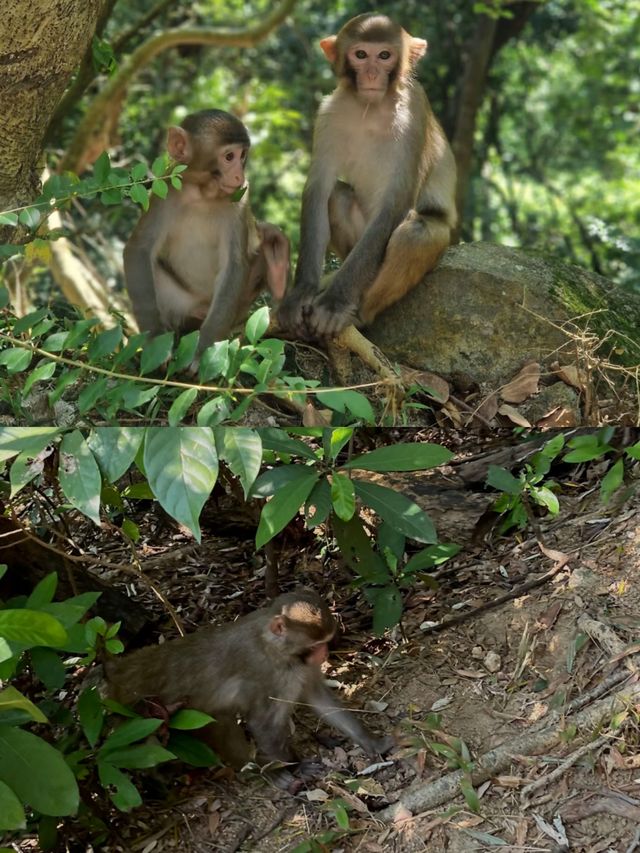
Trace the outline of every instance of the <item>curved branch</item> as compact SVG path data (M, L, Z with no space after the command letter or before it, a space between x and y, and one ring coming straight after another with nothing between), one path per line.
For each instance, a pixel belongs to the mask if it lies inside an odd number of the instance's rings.
M136 49L118 71L108 82L92 103L80 124L59 166L61 171L69 170L79 172L107 147L111 129L117 124L122 102L132 78L155 57L162 52L178 45L203 45L253 47L268 36L276 27L284 21L295 5L296 0L282 0L269 15L253 27L243 28L222 28L218 29L188 28L169 30L151 37Z

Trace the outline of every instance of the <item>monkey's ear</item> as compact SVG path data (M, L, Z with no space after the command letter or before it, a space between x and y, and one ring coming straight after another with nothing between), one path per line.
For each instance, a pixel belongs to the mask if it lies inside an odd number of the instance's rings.
M409 57L411 64L413 64L423 57L427 50L428 44L426 40L419 38L410 37L409 42Z
M269 629L274 635L279 636L283 636L286 632L286 627L284 617L281 615L275 615L271 620L269 624Z
M167 144L167 149L170 156L179 163L188 163L192 157L192 147L189 135L183 128L177 126L173 126L168 129Z
M334 63L337 58L337 51L336 46L337 36L333 35L320 40L319 44L329 62Z

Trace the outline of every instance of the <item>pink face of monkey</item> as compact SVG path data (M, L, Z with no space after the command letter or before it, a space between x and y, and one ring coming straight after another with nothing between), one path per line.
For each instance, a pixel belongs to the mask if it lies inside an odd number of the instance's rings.
M358 97L365 102L374 103L382 100L388 89L390 76L397 64L399 59L397 48L392 43L380 42L356 42L347 50L347 60L355 74Z

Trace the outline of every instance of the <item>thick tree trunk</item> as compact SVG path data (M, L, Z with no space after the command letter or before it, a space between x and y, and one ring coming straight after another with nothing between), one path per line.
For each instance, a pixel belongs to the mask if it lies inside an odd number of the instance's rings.
M0 211L31 201L39 189L40 159L45 132L56 107L72 75L79 65L90 43L105 0L3 0L0 18L0 173ZM5 237L0 228L0 241Z

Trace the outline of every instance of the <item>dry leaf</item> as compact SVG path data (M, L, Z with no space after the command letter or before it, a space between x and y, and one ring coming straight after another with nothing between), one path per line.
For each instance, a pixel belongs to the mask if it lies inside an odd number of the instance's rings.
M436 416L439 423L445 419L437 416L440 415L445 415L451 420L455 427L462 428L463 424L463 415L455 405L451 401L447 401L442 407ZM442 426L446 426L443 422Z
M316 426L330 426L332 417L332 412L326 409L316 410L311 401L307 401L305 405L302 421L302 425L311 427Z
M479 415L488 421L492 421L496 414L498 409L498 398L495 392L483 400L476 410L478 415Z
M394 814L393 822L397 824L401 823L410 819L413 817L413 813L401 804L396 806Z
M553 409L536 422L536 427L547 430L559 428L573 427L577 426L577 419L574 411L561 406Z
M500 389L500 395L503 400L512 403L520 403L537 392L540 378L540 365L536 362L532 362L525 365L517 375L506 385Z
M558 601L551 605L543 615L537 620L540 627L546 630L550 629L554 625L563 606L562 602Z
M400 366L400 372L401 380L405 386L412 384L417 384L431 397L439 403L443 404L446 403L450 395L450 387L448 382L438 375L428 371L420 371L404 366Z
M454 669L454 672L462 677L466 677L476 679L481 679L486 677L487 673L483 671L474 671L462 669Z
M498 409L498 414L505 416L514 424L527 428L531 428L531 423L521 414L517 410L511 406L503 403Z
M327 792L321 789L317 788L312 790L303 792L304 794L310 802L324 802L328 800L330 796Z
M580 371L576 365L560 365L557 363L552 364L552 372L568 385L582 391L584 388L584 383L581 378Z

